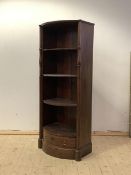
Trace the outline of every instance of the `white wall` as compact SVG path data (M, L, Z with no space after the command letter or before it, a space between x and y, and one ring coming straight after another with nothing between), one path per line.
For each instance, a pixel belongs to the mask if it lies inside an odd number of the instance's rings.
M1 0L0 3L0 129L29 130L33 130L38 129L39 112L39 106L38 102L39 96L39 84L38 80L39 72L39 67L38 63L39 59L39 30L38 25L47 21L67 19L81 19L96 23L95 24L94 49L94 64L93 87L93 130L113 130L128 131L129 92L129 59L131 47L131 15L130 10L131 4L131 0L121 0L117 1L111 0L45 0L25 0L19 0L15 1L11 0Z

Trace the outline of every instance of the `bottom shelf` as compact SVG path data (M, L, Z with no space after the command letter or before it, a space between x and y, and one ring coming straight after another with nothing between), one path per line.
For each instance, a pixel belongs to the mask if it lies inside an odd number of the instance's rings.
M50 124L45 126L44 129L47 134L47 132L53 135L55 135L63 137L74 137L75 139L76 135L75 129L61 123L55 122L56 123L52 123Z

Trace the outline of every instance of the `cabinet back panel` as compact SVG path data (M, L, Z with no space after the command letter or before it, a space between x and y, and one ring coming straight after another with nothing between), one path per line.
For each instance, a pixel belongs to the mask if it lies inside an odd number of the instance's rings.
M57 109L57 121L63 125L64 127L64 125L70 127L74 129L76 128L76 107L57 107L58 111Z
M59 80L57 86L57 96L59 97L68 98L73 101L76 102L76 94L77 96L76 91L76 79L72 78L67 78L64 80Z
M76 107L59 107L43 104L44 106L44 111L43 126L44 126L51 123L56 122L61 123L62 126L65 127L63 126L68 127L74 129L76 129Z
M49 74L53 73L56 73L57 71L57 55L54 53L44 53L43 56L43 74L46 74L51 73Z
M44 126L57 121L57 109L52 106L44 104L43 105L43 109L44 107L43 114L42 118L43 116L43 126Z
M44 48L42 49L57 48L64 48L73 47L77 47L77 24L69 25L71 24L60 25L56 24L53 26L54 25L46 27L45 26L43 33L44 41L43 46Z
M57 90L57 83L56 78L44 78L43 76L44 82L43 80L43 85L44 89L43 87L44 94L43 101L45 99L56 98Z
M58 78L51 77L51 78L46 77L45 79L44 77L44 99L57 98L64 98L72 100L74 102L76 102L76 98L77 94L76 89L76 78L63 78L65 79L58 77L60 78L56 77Z
M50 51L52 52L45 53L43 58L44 66L43 73L46 74L54 74L52 73L57 74L76 74L76 70L77 56L77 52L75 51L59 51L61 52L54 51Z

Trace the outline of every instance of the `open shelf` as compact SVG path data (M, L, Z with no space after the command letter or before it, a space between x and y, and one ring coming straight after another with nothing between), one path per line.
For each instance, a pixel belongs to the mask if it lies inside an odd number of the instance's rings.
M60 98L55 98L51 99L43 100L44 103L49 105L58 106L66 106L71 107L72 105L73 107L78 105L77 104L68 99Z
M55 122L50 124L45 126L44 129L45 129L51 133L58 136L69 137L76 137L76 133L75 129L66 125L62 124L58 122Z
M76 106L77 98L77 93L76 89L77 85L77 78L68 78L70 77L64 78L60 76L58 77L54 76L53 78L46 76L48 77L44 77L43 75L43 81L44 79L43 86L45 94L44 92L43 96L43 100L46 100L45 103L51 104L57 106L61 105L62 106ZM51 100L47 100L48 99L52 99ZM68 99L70 100L67 100Z
M76 75L77 73L77 67L76 69L77 61L77 52L73 50L69 51L65 51L67 52L63 51L59 52L54 51L50 52L46 52L42 53L43 61L44 59L43 66L43 74L61 74Z
M65 74L43 74L44 77L77 77L77 75Z
M69 128L67 127L74 129L72 130L76 131L76 123L75 125L76 117L76 113L77 109L76 106L71 106L73 107L68 106L64 107L66 106L59 106L49 105L43 102L42 106L44 107L44 114L49 117L47 119L46 117L46 122L44 122L44 128L47 125L54 123L59 123L59 125L63 126Z
M76 23L70 24L72 23L67 23L64 25L50 25L44 28L43 31L43 38L41 39L44 39L43 47L42 48L46 50L44 51L47 51L53 48L59 49L60 48L76 48L77 46L77 42L78 28L78 24Z

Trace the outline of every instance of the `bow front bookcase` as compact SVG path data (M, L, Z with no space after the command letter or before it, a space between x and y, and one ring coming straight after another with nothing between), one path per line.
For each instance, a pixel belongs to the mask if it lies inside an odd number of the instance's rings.
M60 158L69 159L81 160L81 157L86 155L92 151L91 132L92 91L92 78L93 56L93 42L94 24L92 23L80 20L64 20L62 21L54 21L45 23L40 25L40 56L39 60L40 66L40 115L39 132L38 147L43 149L43 151L52 156Z

